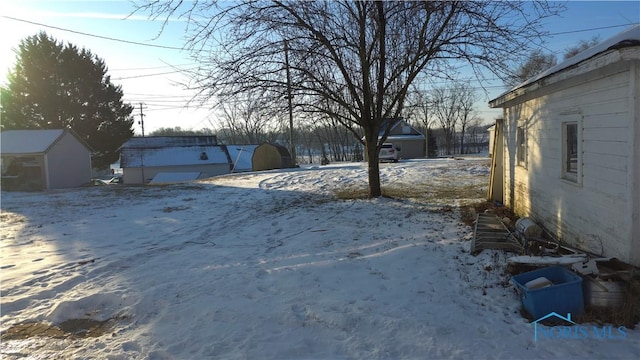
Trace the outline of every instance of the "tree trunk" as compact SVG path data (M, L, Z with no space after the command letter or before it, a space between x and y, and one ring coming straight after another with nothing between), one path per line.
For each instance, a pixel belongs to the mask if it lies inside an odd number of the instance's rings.
M465 154L464 144L465 144L464 140L465 134L465 126L463 125L462 127L460 141L460 154Z
M368 198L374 198L382 196L380 179L379 172L379 154L377 150L377 139L369 140L371 139L366 139L367 160L368 164L368 177L369 187Z

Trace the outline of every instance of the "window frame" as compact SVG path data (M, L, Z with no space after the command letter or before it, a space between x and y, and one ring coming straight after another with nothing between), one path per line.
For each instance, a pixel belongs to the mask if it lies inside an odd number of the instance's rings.
M516 165L523 168L527 168L528 160L527 131L524 123L519 123L516 129Z
M582 144L583 140L582 135L582 124L581 117L575 116L573 118L561 122L561 146L562 152L560 161L561 163L561 177L565 180L577 184L582 184L582 165L583 159ZM575 127L574 131L570 131L570 127ZM575 162L575 169L570 165ZM572 140L572 144L568 143ZM575 156L575 159L571 155Z

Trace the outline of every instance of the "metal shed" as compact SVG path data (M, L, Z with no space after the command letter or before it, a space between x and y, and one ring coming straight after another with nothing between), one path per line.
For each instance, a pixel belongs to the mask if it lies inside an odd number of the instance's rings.
M232 163L225 146L217 144L216 136L160 136L156 137L133 137L122 146L120 165L123 170L124 184L139 184L148 183L157 175L161 173L199 173L198 178L205 178L230 173Z
M252 165L253 171L267 170L285 168L291 168L295 166L294 162L288 149L281 145L273 143L264 143L255 148L252 158Z

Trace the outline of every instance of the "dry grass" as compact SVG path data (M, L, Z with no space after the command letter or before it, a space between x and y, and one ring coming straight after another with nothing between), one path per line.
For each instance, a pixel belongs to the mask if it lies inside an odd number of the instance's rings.
M444 204L450 204L458 200L484 198L485 194L484 186L478 185L436 185L395 184L382 187L382 196L395 199L411 199L426 202L434 202ZM334 191L335 196L339 199L345 200L364 199L368 199L368 188L364 187L346 187Z

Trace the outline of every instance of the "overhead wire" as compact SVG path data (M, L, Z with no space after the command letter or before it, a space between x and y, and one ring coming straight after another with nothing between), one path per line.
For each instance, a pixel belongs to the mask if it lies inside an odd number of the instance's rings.
M75 30L54 26L32 21L26 20L4 15L1 15L0 17L16 21L49 28L72 33L80 35L103 39L106 40L136 45L143 46L166 49L183 51L185 49L181 47L167 46L166 45L152 44L139 42L100 35L92 34Z
M98 35L79 31L41 23L4 15L0 15L0 17L15 21L21 22L44 27L91 37L93 37L113 41L137 45L151 47L182 51L187 50L183 47L178 47L165 45L144 43L140 42L116 38L102 35ZM608 29L639 24L637 21L636 23L629 23L583 29L552 33L547 34L550 36L570 34L575 33L592 31Z
M164 49L182 51L187 50L182 47L171 46L158 44L152 44L100 35L70 29L46 24L5 15L0 15L0 17L11 20L63 31L85 36L123 43L141 46ZM549 33L548 36L553 36L570 34L608 29L640 24L639 23L630 23L573 30L553 33ZM129 76L114 78L114 80L125 80L155 76L167 75L179 73L184 70L175 70L175 71ZM174 66L169 65L163 67L137 68L113 70L114 71L126 71L171 68ZM130 94L136 96L154 96L172 98L174 99L179 96L166 95L136 94ZM472 87L475 89L500 88L504 88L503 84L493 86L482 86ZM185 108L185 106L170 107L159 109L149 109L146 111L156 111ZM179 100L162 100L162 102L169 103L182 102ZM483 79L483 81L495 81L501 79L493 78L491 79ZM468 79L467 81L479 82L481 80L475 79ZM153 106L171 106L163 104L153 104ZM189 106L193 108L200 108L200 106ZM193 98L186 95L185 98Z

